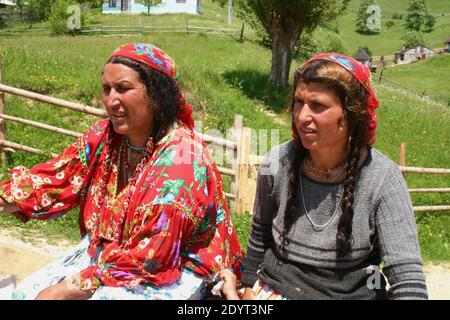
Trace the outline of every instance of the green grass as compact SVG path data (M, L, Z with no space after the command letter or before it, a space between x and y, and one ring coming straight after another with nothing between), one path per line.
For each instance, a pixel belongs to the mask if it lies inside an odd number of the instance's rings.
M280 125L267 115L268 109L289 123L289 116L282 112L287 104L290 88L278 89L271 86L267 80L270 67L271 51L253 43L200 35L172 34L156 34L151 36L119 37L97 37L89 36L67 37L27 37L18 42L16 38L0 38L0 51L4 58L4 82L11 85L90 105L99 105L101 68L111 52L121 44L131 42L152 42L164 49L174 58L181 69L181 84L194 108L196 120L202 120L203 131L215 128L226 138L226 130L232 126L234 114L244 115L244 125L255 129L278 129L280 133L280 143L290 138L290 125ZM450 168L450 109L437 104L429 103L382 85L375 88L382 106L377 112L379 119L376 147L397 162L400 142L407 142L407 165L414 166ZM96 120L92 117L40 103L30 103L20 98L6 96L6 113L43 122L81 132ZM416 214L423 257L428 261L449 261L450 219L449 212L437 213ZM7 122L7 136L10 140L56 153L64 149L73 139ZM77 209L55 221L33 221L23 226L24 230L37 230L47 236L57 236L74 241L78 240L77 219ZM412 175L405 176L410 187L450 187L450 176ZM48 158L31 155L22 152L17 152L8 156L8 169L18 165L31 166ZM416 195L412 196L415 205L439 204L450 205L450 195L438 194ZM246 247L251 222L249 215L238 215L233 218L242 246ZM3 228L16 228L20 224L10 217L1 217L0 224ZM1 168L2 181L8 176L7 168ZM291 72L302 62L296 59L292 65ZM433 72L439 72L439 65L432 65ZM210 3L213 13L216 8Z
M432 57L426 60L411 64L401 65L391 68L385 69L383 76L387 78L403 85L422 94L424 93L428 96L435 96L434 100L438 101L446 105L450 102L450 86L444 84L445 80L449 81L450 59L450 54L446 54Z
M360 46L365 46L369 47L374 55L390 55L402 48L403 39L401 39L405 33L403 25L405 20L392 19L393 14L401 14L405 19L409 0L378 0L376 1L380 8L381 12L381 31L371 34L359 33L356 29L356 16L361 0L353 0L346 14L337 19L337 25L340 35L349 51L350 54L354 54ZM441 48L444 46L443 41L450 36L450 8L447 0L427 0L430 13L434 15L436 19L436 23L432 32L428 33L424 33L424 43L431 48ZM394 26L390 28L386 28L387 21L394 21Z

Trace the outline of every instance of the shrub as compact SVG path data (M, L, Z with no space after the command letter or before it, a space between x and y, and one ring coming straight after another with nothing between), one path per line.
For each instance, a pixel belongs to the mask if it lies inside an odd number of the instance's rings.
M393 22L395 21L389 20L386 22L386 27L389 29L394 26L395 23Z
M57 35L70 34L75 34L79 33L82 25L84 25L85 17L80 7L76 1L72 0L58 0L52 7L49 19L50 26L53 34ZM77 13L81 14L77 19Z

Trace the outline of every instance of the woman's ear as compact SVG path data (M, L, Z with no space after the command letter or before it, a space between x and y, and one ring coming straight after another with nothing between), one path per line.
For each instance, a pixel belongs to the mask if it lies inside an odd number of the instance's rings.
M338 129L339 133L346 134L347 134L348 128L348 122L347 118L344 113L338 120Z

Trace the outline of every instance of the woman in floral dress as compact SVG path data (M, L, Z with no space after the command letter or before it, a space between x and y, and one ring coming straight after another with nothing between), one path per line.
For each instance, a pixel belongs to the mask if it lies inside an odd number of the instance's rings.
M32 218L44 220L57 218L79 205L80 209L79 217L82 240L78 245L54 262L25 279L11 296L16 299L199 299L204 296L206 286L215 274L223 269L228 269L240 276L243 254L231 221L224 194L222 180L203 143L193 128L192 108L185 100L176 80L178 73L174 60L156 46L149 44L126 44L114 51L102 71L102 96L108 119L98 121L72 145L55 158L30 169L20 166L12 169L12 178L0 184L0 207L3 213L11 213L24 222Z

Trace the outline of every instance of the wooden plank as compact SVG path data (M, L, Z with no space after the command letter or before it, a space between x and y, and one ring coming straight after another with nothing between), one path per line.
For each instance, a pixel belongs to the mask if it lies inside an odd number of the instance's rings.
M35 127L61 134L77 138L83 135L80 133L53 126L30 120L19 118L4 114L0 114L0 119L3 119Z
M35 148L19 144L10 141L5 140L1 141L0 140L0 145L6 147L17 150L23 151L34 154L41 154L46 153L41 150L36 148ZM57 154L51 153L52 157L58 156L57 155Z
M250 128L243 128L241 139L241 149L239 161L239 171L238 169L239 182L237 202L237 213L239 214L245 212L246 196L247 198L246 187L248 184L249 166L250 144L250 138L251 132Z
M406 167L406 143L404 142L403 141L400 145L399 165L404 167L405 165Z
M241 148L241 137L243 125L243 119L242 115L235 115L234 119L233 136L234 142L236 145L236 149L233 149L233 159L232 168L236 173L231 179L230 193L234 195L234 201L230 201L230 208L231 212L236 213L237 211L237 204L239 185L239 177L238 175L240 154Z
M235 170L222 167L218 167L220 166L217 167L219 172L226 175L230 176L234 176L236 175L236 171Z
M413 208L414 212L434 211L449 211L450 214L450 206L414 206Z
M237 150L237 143L233 141L231 141L221 138L211 136L203 134L201 134L200 137L204 142L210 144L210 143L219 146L225 146L225 147L233 150Z
M446 192L450 193L450 188L416 188L412 189L407 190L411 193L448 193Z
M450 174L450 169L438 168L428 168L414 167L410 167L400 166L400 170L404 173L408 173L427 174Z
M106 117L106 112L92 107L71 102L61 99L47 96L33 92L21 89L6 85L0 83L0 92L4 92L13 95L19 96L38 101L51 104L53 105L70 109L97 116L102 117Z
M234 194L224 192L225 196L231 199L235 199L235 195L232 195Z

